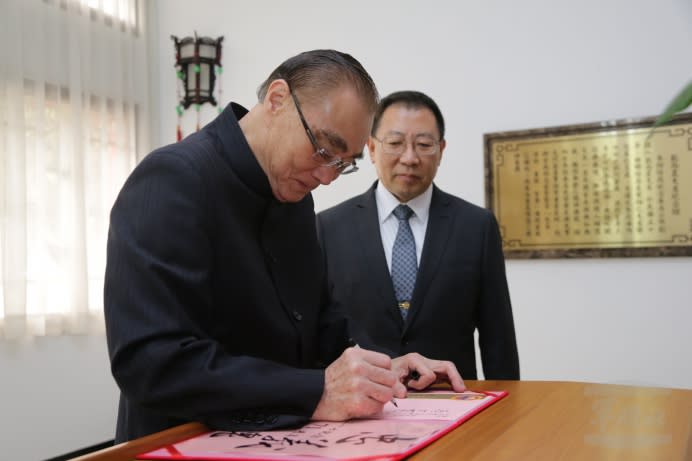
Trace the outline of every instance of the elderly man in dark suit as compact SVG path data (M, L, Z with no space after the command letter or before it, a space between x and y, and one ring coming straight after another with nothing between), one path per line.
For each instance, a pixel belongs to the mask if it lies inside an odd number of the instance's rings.
M497 222L491 212L442 191L432 184L446 146L444 135L444 119L436 103L421 92L405 91L391 94L379 103L368 143L370 157L376 168L379 180L366 192L318 214L317 227L327 265L330 298L363 327L375 342L396 354L415 351L454 362L464 379L477 379L474 346L474 330L478 329L483 371L486 379L519 379L519 364L513 319Z
M356 348L351 338L358 335L335 309L325 303L322 259L316 235L314 207L310 191L355 169L355 158L360 156L367 139L378 97L374 82L354 57L333 50L314 50L294 56L277 67L260 87L257 104L249 110L233 103L204 129L180 142L154 151L140 163L124 185L111 212L105 285L105 317L112 372L121 390L116 439L121 442L190 421L201 421L215 429L265 429L298 425L313 419L338 421L378 413L390 399L407 395L402 380L413 368L424 376L409 385L420 389L435 381L439 372L447 375L456 390L464 390L462 379L451 362L431 360L414 353L395 358L368 349L365 339Z

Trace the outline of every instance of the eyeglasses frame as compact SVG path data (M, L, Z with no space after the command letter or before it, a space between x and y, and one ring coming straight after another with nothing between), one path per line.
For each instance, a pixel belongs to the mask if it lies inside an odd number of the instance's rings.
M417 156L422 157L432 157L440 152L440 148L441 140L437 140L432 136L430 136L431 140L435 143L435 150L428 154L422 154L417 151L416 148L415 138L424 134L419 134L414 137L413 147L413 151ZM408 145L408 142L407 142L402 152L398 154L388 152L383 152L387 155L399 157L405 153ZM382 146L384 151L384 139L380 139L373 135L371 137L379 142ZM404 135L404 139L406 138Z
M315 151L313 157L324 166L334 168L341 175L351 174L359 170L354 159L353 161L345 161L340 157L330 153L327 149L320 147L314 134L310 128L304 116L299 102L293 91L289 88L289 92L292 98L305 131Z

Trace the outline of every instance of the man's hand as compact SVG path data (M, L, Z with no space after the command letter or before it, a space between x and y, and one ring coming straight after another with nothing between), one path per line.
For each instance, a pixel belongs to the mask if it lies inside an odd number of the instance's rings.
M441 380L448 381L455 392L463 392L466 388L462 379L453 362L429 359L417 353L410 353L403 356L398 357L392 360L392 369L395 370L399 378L402 382L406 381L407 386L417 390L421 390L426 388L432 384Z
M325 371L325 386L323 394L312 416L313 420L341 421L356 417L370 416L382 411L384 405L394 397L404 398L406 394L406 388L401 382L398 371L392 371L392 360L387 355L368 350L362 349L356 346L346 349L339 358L329 365Z

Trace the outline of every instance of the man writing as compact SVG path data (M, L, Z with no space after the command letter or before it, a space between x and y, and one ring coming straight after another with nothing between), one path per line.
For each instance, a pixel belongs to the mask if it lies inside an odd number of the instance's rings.
M343 316L325 302L324 273L314 225L312 190L354 169L368 136L378 98L376 88L366 70L350 55L331 50L314 50L287 59L267 79L258 90L259 102L249 111L234 103L201 131L176 144L153 151L135 169L121 191L111 213L104 298L108 346L113 374L121 390L116 439L117 443L190 421L200 421L216 429L266 429L302 424L311 419L338 420L375 414L392 398L405 396L404 376L415 369L422 377L406 383L418 390L445 376L456 390L464 390L462 379L451 362L432 360L413 353L394 359L366 348L370 345L361 339L361 347L348 347L350 338L362 336L352 330Z
M380 178L368 191L319 214L318 229L327 263L329 294L333 302L348 312L355 322L364 327L372 340L395 353L403 354L412 351L452 361L465 379L477 379L474 346L474 330L478 330L485 379L519 379L519 364L513 320L498 226L492 213L440 190L432 183L446 147L443 116L436 103L426 95L416 91L402 91L383 98L376 112L367 150Z

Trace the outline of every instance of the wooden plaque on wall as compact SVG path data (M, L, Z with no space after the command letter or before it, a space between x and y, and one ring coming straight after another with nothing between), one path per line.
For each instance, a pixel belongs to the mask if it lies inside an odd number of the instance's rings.
M666 125L650 131L655 117L484 134L485 162L486 206L494 212L500 226L506 258L532 258L634 256L692 256L692 114L683 114Z

